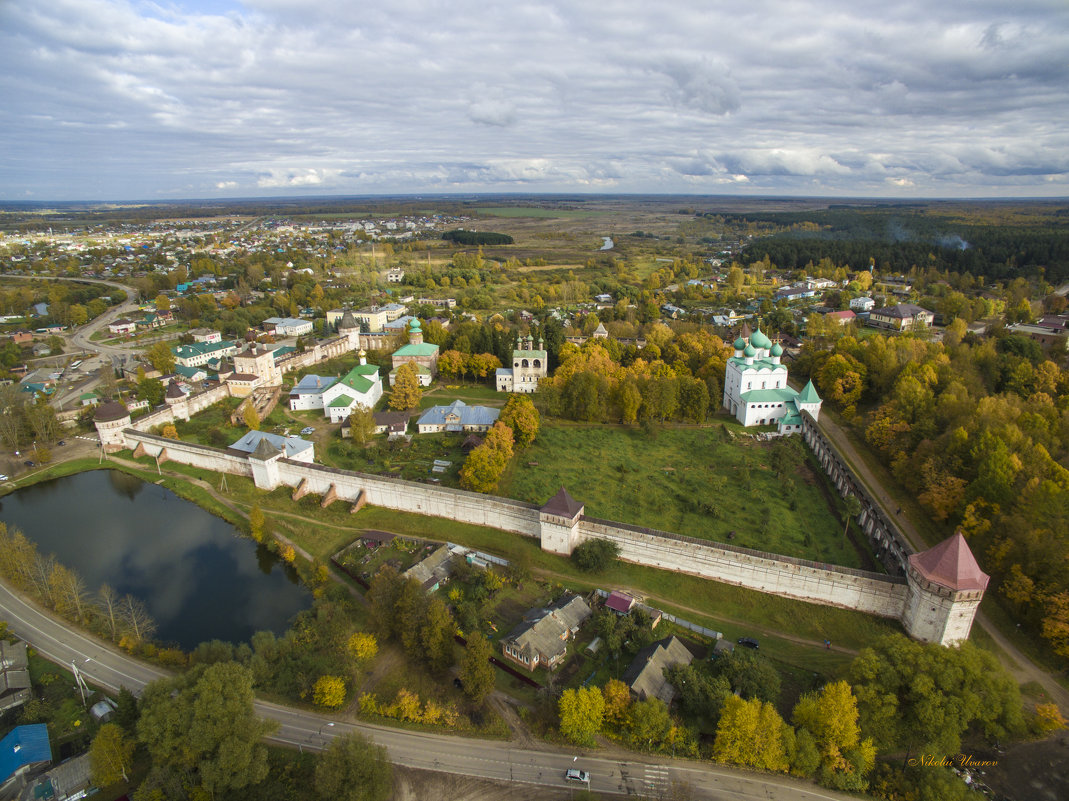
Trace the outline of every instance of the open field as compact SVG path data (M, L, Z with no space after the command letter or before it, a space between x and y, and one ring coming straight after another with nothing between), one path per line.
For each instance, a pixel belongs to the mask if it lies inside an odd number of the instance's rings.
M824 490L827 481L790 439L759 444L748 436L736 437L732 426L666 428L651 436L636 428L576 425L557 422L543 426L534 444L519 456L500 486L501 494L533 503L543 503L564 485L575 498L585 504L589 515L780 554L853 567L872 567L843 536L843 527L837 508L830 505L831 495Z

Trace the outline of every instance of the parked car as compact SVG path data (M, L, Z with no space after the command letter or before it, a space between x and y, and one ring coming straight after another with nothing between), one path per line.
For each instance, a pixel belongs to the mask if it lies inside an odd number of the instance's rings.
M753 638L745 637L740 637L737 641L738 644L755 650L759 649L759 642Z
M65 440L61 440L57 443L58 445L59 446L65 446L66 444Z
M314 433L316 429L314 427L308 426L309 427L302 428L300 433L303 435L308 435Z
M0 481L8 481L9 477L5 474L0 474Z
M36 466L35 462L31 460L26 460L25 462L24 460L24 465L28 468L32 468Z
M572 769L568 769L566 773L566 780L568 781L584 783L589 783L589 774L586 770Z

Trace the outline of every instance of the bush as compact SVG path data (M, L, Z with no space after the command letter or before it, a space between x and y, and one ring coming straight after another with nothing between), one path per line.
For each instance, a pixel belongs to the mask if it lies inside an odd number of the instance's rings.
M576 567L585 572L595 573L604 571L619 555L620 549L618 545L608 540L600 539L592 539L584 542L574 548L571 557Z

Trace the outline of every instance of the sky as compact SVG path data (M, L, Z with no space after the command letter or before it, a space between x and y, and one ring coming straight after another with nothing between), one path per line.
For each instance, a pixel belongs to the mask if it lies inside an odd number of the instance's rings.
M361 0L0 0L0 200L151 200L304 195L517 192L803 195L870 197L1069 197L1069 2L1062 0L403 0L372 3Z

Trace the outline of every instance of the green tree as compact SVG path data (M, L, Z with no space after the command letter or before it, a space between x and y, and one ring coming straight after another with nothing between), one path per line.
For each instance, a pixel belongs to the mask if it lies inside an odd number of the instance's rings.
M396 627L395 632L408 656L412 658L420 658L423 654L422 632L428 609L428 597L416 578L402 579L395 606Z
M745 699L757 699L776 704L780 695L781 681L777 670L764 658L744 649L736 649L733 653L719 657L712 666L713 674L727 679L732 691Z
M629 739L635 746L649 750L665 741L673 725L666 705L660 698L652 697L632 704L629 711Z
M369 606L369 621L374 631L381 637L391 637L397 629L395 610L402 586L402 579L394 567L387 564L382 566L372 579L366 596Z
M365 444L370 441L374 433L375 427L374 412L368 407L358 404L355 407L349 418L350 434L353 441L358 444Z
M424 658L433 671L441 672L453 665L455 622L446 604L440 598L432 598L428 604L421 632L421 637Z
M573 549L571 556L573 563L581 570L585 572L598 573L603 571L618 557L620 550L618 545L612 541L598 538L594 538L582 542Z
M590 745L594 744L594 736L601 730L605 708L605 698L598 687L581 687L576 689L566 689L562 694L558 703L561 733L576 744Z
M415 365L409 361L397 368L389 403L390 408L397 410L405 410L418 407L422 396L422 390L419 383Z
M148 401L151 407L157 406L164 401L165 391L162 382L157 379L150 379L146 378L139 381L137 385L137 395L139 399Z
M100 787L106 787L122 781L128 781L127 768L131 765L133 753L136 746L135 741L126 739L122 727L114 723L105 723L99 730L93 739L89 750L91 778L94 784Z
M79 304L72 304L69 309L69 316L71 325L77 327L85 324L89 320L89 315L86 306Z
M993 655L966 642L955 648L946 648L937 644L921 644L901 635L890 635L862 651L850 665L848 677L857 700L862 730L871 733L880 751L923 749L931 753L959 753L962 734L973 725L990 739L1004 738L1024 731L1024 723L1019 687Z
M175 362L175 355L172 351L170 346L165 342L160 342L151 346L145 353L146 360L157 370L164 375L173 373Z
M496 678L494 669L489 660L492 653L489 641L479 632L472 632L468 635L466 651L461 665L460 676L465 693L475 706L481 707L494 688Z
M392 768L385 748L376 745L358 733L354 732L336 738L318 760L315 773L315 789L321 798L337 801L385 801L390 797L393 787Z
M499 419L505 425L512 429L516 444L522 448L526 448L534 442L540 427L540 419L539 414L530 398L524 395L512 394L502 411Z
M210 796L257 784L268 774L267 751L261 740L277 728L277 723L256 718L253 706L252 673L236 662L194 666L189 672L170 679L161 679L146 686L141 699L141 715L137 725L138 738L146 748L156 767L193 774Z

